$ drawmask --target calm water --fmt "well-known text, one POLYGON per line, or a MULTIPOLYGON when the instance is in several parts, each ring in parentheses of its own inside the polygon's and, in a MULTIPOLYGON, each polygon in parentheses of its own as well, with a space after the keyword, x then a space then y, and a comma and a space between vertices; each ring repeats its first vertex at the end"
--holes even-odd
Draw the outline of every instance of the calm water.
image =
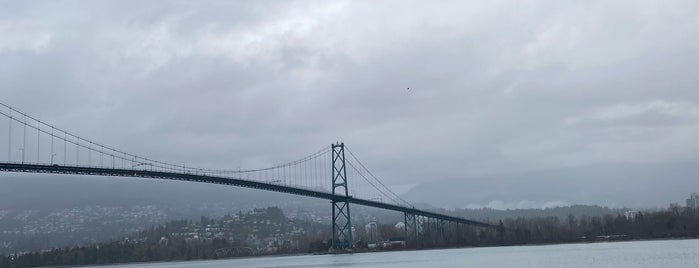
POLYGON ((199 268, 209 267, 213 268, 232 267, 406 267, 571 267, 699 267, 699 240, 670 240, 666 241, 646 241, 556 245, 477 248, 437 250, 431 250, 333 255, 317 255, 251 258, 226 260, 181 262, 111 266, 116 267, 184 268, 199 268))

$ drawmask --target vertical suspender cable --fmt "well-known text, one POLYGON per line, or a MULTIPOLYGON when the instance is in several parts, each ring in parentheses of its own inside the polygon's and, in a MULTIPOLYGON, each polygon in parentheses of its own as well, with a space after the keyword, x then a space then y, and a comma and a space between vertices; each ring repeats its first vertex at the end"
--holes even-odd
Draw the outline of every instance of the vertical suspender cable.
POLYGON ((50 159, 50 164, 53 165, 54 151, 54 128, 52 125, 51 130, 51 147, 50 154, 51 152, 50 159))
POLYGON ((91 165, 91 143, 92 142, 88 141, 88 149, 87 147, 88 153, 88 167, 92 166, 91 165))
POLYGON ((36 163, 39 164, 40 160, 40 132, 41 134, 40 127, 40 123, 41 122, 37 121, 37 159, 36 163))
POLYGON ((22 165, 25 161, 26 143, 26 115, 24 115, 23 128, 23 140, 22 155, 22 160, 21 158, 22 165))
POLYGON ((64 143, 64 151, 63 149, 64 155, 63 159, 64 161, 64 166, 68 165, 67 164, 67 133, 64 131, 63 130, 64 134, 64 139, 63 137, 64 143))
POLYGON ((8 134, 8 162, 11 162, 11 157, 12 139, 12 121, 13 121, 11 117, 12 113, 12 109, 9 109, 9 115, 8 119, 9 123, 8 134))
POLYGON ((76 144, 76 166, 79 166, 79 144, 80 138, 77 138, 76 141, 75 146, 76 144))

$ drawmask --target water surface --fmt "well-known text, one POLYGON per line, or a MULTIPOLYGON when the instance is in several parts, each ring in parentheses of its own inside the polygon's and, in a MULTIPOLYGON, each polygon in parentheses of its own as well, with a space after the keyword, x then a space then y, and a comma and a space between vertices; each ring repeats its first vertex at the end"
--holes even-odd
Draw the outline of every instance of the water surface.
POLYGON ((421 267, 539 267, 543 268, 564 267, 699 267, 699 240, 687 240, 642 241, 532 246, 521 246, 405 251, 332 255, 313 255, 268 257, 199 261, 121 265, 110 267, 186 268, 261 267, 362 267, 377 268, 400 267, 404 268, 421 267))

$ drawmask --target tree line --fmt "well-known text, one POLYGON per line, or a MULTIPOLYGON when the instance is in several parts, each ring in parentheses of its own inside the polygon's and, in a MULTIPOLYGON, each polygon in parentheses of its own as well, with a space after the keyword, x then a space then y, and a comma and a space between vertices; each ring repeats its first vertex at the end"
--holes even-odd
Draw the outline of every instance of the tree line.
POLYGON ((628 215, 617 214, 613 215, 609 214, 602 216, 581 216, 577 217, 570 215, 563 219, 555 216, 527 218, 523 217, 503 219, 498 222, 500 229, 487 229, 464 226, 457 227, 455 231, 448 226, 446 232, 438 228, 426 228, 419 239, 412 241, 408 241, 409 246, 414 248, 435 247, 449 247, 509 245, 546 244, 582 242, 609 241, 649 239, 686 238, 699 238, 699 214, 694 210, 673 206, 666 210, 651 212, 639 212, 628 215))
MULTIPOLYGON (((540 244, 645 239, 690 238, 699 237, 699 216, 695 211, 674 206, 666 210, 651 212, 641 212, 632 215, 576 216, 570 215, 563 219, 558 217, 510 218, 499 221, 500 228, 488 229, 448 224, 422 223, 418 237, 407 240, 406 248, 426 248, 540 244)), ((205 239, 193 242, 180 238, 169 237, 163 241, 173 227, 191 224, 191 221, 176 221, 165 225, 149 229, 137 235, 137 239, 106 242, 88 246, 80 246, 28 253, 11 255, 0 259, 0 267, 16 268, 21 267, 81 265, 160 261, 170 261, 221 258, 216 253, 220 248, 246 246, 243 242, 220 239, 205 239)), ((307 241, 301 251, 308 252, 326 251, 329 247, 327 237, 314 236, 303 238, 307 241)), ((388 224, 380 227, 386 237, 402 237, 405 233, 388 224)), ((212 221, 203 217, 200 222, 212 221)))

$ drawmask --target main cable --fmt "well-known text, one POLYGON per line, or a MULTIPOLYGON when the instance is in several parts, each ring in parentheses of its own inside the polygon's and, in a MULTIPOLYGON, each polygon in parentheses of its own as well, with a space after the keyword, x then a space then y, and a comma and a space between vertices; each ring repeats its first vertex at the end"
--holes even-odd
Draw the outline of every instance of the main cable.
POLYGON ((346 163, 349 163, 350 167, 356 171, 360 176, 361 177, 377 190, 382 194, 388 198, 395 203, 397 204, 400 202, 398 202, 390 196, 385 193, 379 188, 375 185, 362 173, 350 162, 349 161, 346 163))
POLYGON ((414 206, 413 205, 402 198, 394 192, 383 183, 358 159, 352 152, 348 147, 347 150, 352 158, 357 161, 358 164, 373 178, 389 192, 404 203, 408 205, 410 207, 414 206))
MULTIPOLYGON (((126 161, 132 162, 132 166, 145 165, 150 165, 152 167, 162 168, 166 170, 181 170, 184 172, 219 173, 224 174, 232 174, 247 173, 271 170, 275 169, 299 164, 316 158, 325 153, 329 152, 329 147, 326 147, 314 153, 293 161, 271 167, 243 170, 209 169, 205 169, 193 167, 187 167, 183 164, 181 165, 173 164, 144 157, 122 151, 112 147, 101 144, 56 127, 22 112, 6 104, 0 102, 0 106, 3 106, 9 109, 10 115, 0 111, 0 113, 8 118, 21 124, 26 128, 28 126, 52 137, 61 139, 65 142, 75 145, 77 150, 81 147, 89 151, 93 151, 126 161), (24 117, 24 121, 17 118, 11 115, 12 110, 24 117), (27 124, 26 119, 37 122, 36 126, 27 124), (53 133, 54 131, 63 132, 64 137, 62 138, 53 133), (41 129, 41 125, 51 128, 51 132, 41 129), (102 149, 91 148, 91 145, 97 145, 102 149), (87 146, 84 144, 79 144, 81 140, 86 142, 87 146), (69 136, 73 139, 69 141, 69 136)), ((76 151, 76 161, 77 157, 78 151, 76 151)))

